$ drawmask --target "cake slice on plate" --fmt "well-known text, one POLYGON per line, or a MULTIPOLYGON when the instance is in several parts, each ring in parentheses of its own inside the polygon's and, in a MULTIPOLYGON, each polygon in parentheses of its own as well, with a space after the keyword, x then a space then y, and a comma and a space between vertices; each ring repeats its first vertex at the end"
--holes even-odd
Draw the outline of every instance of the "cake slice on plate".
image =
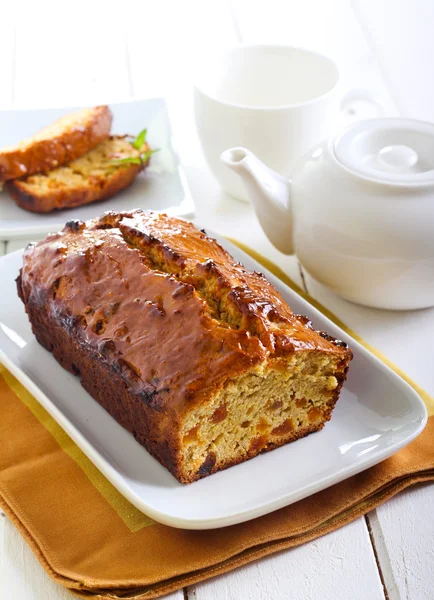
POLYGON ((138 150, 126 136, 111 136, 85 155, 64 166, 59 167, 44 174, 37 174, 7 182, 6 187, 7 191, 20 207, 32 212, 44 213, 69 208, 107 199, 131 185, 137 176, 148 164, 151 151, 145 140, 138 150))
POLYGON ((91 150, 101 142, 109 137, 112 121, 112 114, 108 106, 95 106, 97 107, 83 109, 66 115, 43 129, 39 132, 16 145, 0 149, 0 183, 9 180, 37 173, 44 173, 74 160, 91 150))

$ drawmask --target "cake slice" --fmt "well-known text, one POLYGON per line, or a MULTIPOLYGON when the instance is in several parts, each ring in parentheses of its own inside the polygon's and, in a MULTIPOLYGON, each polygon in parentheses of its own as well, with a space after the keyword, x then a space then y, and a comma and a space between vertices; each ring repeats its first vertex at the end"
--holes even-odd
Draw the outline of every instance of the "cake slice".
POLYGON ((136 210, 128 213, 111 213, 87 222, 69 221, 63 231, 27 248, 17 286, 37 339, 67 369, 78 376, 86 390, 158 460, 180 481, 187 484, 321 429, 330 418, 353 355, 345 343, 314 330, 306 317, 294 315, 279 293, 261 273, 247 271, 215 241, 189 223, 164 215, 136 210))
POLYGON ((29 211, 43 213, 83 205, 96 201, 108 199, 131 184, 139 173, 149 162, 150 149, 145 141, 139 150, 124 136, 112 136, 107 140, 103 141, 95 148, 83 156, 66 165, 45 173, 14 180, 6 183, 6 189, 19 206, 29 211))
POLYGON ((38 133, 14 146, 7 147, 0 150, 0 183, 12 179, 37 173, 44 173, 78 158, 92 149, 109 136, 112 120, 111 110, 106 106, 98 106, 90 109, 85 109, 66 115, 43 129, 38 133))

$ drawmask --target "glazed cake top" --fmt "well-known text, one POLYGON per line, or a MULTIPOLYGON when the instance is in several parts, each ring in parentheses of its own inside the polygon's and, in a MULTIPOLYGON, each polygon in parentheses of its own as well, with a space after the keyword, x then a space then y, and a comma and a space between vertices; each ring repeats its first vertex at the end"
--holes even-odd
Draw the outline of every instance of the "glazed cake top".
POLYGON ((220 388, 226 380, 274 358, 283 358, 301 350, 317 350, 341 355, 345 359, 349 351, 342 345, 312 329, 307 318, 294 315, 281 296, 262 274, 248 271, 238 263, 215 241, 189 223, 163 214, 138 211, 107 214, 88 222, 70 221, 63 230, 26 249, 20 284, 25 300, 49 312, 79 344, 84 344, 111 368, 115 369, 144 401, 158 409, 169 406, 179 411, 220 388))

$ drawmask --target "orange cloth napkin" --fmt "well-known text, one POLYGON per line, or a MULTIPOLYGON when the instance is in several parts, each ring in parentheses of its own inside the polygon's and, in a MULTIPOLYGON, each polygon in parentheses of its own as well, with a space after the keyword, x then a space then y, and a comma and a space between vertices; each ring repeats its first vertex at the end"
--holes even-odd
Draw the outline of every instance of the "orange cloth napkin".
MULTIPOLYGON (((140 599, 156 598, 179 588, 230 570, 268 554, 304 543, 340 527, 372 509, 403 489, 418 482, 434 480, 434 417, 430 417, 423 433, 407 447, 378 465, 330 488, 290 506, 250 522, 217 530, 199 531, 178 530, 154 522, 129 504, 102 475, 50 416, 7 370, 0 366, 0 506, 25 538, 49 575, 56 581, 81 597, 108 600, 125 597, 140 599)), ((252 251, 244 248, 256 259, 299 293, 306 295, 279 269, 252 251)), ((425 400, 430 414, 434 415, 434 400, 410 381, 425 400)), ((360 341, 357 336, 311 299, 306 298, 360 341)))

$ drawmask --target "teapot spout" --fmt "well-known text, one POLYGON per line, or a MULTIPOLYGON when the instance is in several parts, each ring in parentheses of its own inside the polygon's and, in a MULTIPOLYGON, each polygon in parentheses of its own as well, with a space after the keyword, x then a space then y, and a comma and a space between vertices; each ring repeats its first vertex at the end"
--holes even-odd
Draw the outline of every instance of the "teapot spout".
POLYGON ((220 157, 223 163, 240 175, 243 180, 259 221, 268 238, 278 250, 285 254, 293 254, 292 229, 291 186, 290 181, 273 171, 258 159, 253 153, 242 147, 238 147, 225 150, 220 157))

